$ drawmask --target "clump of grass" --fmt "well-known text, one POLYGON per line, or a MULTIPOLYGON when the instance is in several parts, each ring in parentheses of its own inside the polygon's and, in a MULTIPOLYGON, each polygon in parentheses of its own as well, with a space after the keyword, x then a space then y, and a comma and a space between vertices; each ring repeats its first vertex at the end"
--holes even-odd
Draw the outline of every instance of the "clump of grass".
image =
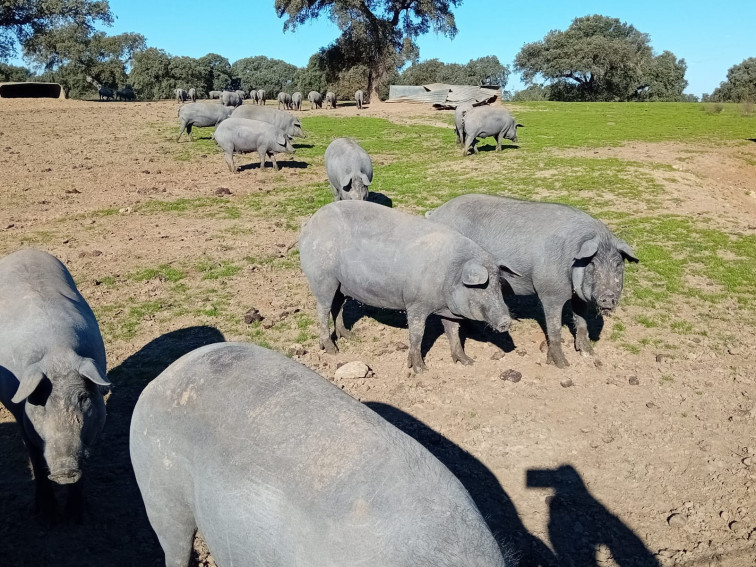
POLYGON ((242 270, 242 267, 230 261, 215 261, 207 259, 202 259, 195 265, 195 269, 202 274, 202 280, 215 280, 234 276, 242 270))
POLYGON ((139 282, 159 278, 161 281, 178 282, 187 276, 183 271, 166 264, 162 264, 156 268, 148 268, 140 270, 132 274, 130 274, 129 279, 139 282))

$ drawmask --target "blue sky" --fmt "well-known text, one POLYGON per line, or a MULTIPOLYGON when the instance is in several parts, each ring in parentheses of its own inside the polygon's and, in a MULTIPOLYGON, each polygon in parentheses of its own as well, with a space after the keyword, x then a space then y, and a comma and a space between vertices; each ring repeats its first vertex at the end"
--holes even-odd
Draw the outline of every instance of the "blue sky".
MULTIPOLYGON (((542 39, 550 29, 566 29, 574 18, 595 13, 618 18, 649 34, 655 52, 669 50, 686 60, 689 85, 686 92, 698 95, 711 91, 725 79, 727 69, 749 57, 756 57, 756 2, 749 0, 722 5, 699 0, 557 1, 506 2, 502 0, 466 0, 454 11, 459 32, 453 40, 432 33, 419 39, 421 59, 438 58, 445 62, 465 63, 472 58, 495 54, 503 64, 510 65, 523 44, 542 39)), ((243 57, 262 55, 283 60, 303 67, 311 54, 337 37, 339 30, 326 18, 304 25, 294 33, 283 33, 283 20, 275 17, 274 0, 259 0, 232 2, 213 2, 190 0, 110 0, 111 9, 118 19, 107 31, 112 34, 133 31, 145 35, 149 46, 161 48, 171 54, 199 57, 209 52, 220 53, 232 62, 243 57)), ((519 78, 513 74, 506 88, 522 88, 519 78)))

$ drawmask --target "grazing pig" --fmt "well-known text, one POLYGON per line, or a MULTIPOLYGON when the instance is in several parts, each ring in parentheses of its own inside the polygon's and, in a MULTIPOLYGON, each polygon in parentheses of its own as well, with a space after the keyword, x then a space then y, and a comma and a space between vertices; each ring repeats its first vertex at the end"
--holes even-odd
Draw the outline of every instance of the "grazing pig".
POLYGON ((355 93, 355 100, 357 104, 358 109, 362 109, 362 108, 364 104, 364 98, 365 100, 364 92, 361 90, 357 90, 355 93))
POLYGON ((296 92, 292 94, 292 98, 291 105, 294 110, 300 111, 301 109, 302 97, 302 93, 300 92, 296 92))
POLYGON ((98 92, 100 101, 104 100, 102 99, 108 100, 112 100, 114 95, 113 89, 112 89, 108 87, 101 87, 98 92))
POLYGON ((177 102, 181 103, 185 102, 188 98, 188 94, 187 91, 181 88, 176 88, 175 91, 175 97, 177 102))
POLYGON ((462 119, 464 145, 463 156, 467 155, 471 147, 478 154, 476 143, 477 138, 495 137, 497 141, 496 151, 501 151, 503 138, 509 139, 517 143, 517 128, 522 126, 503 108, 487 106, 480 106, 467 111, 462 119))
POLYGON ((192 102, 196 102, 197 98, 196 89, 191 87, 188 91, 188 97, 192 102))
POLYGON ((192 127, 207 127, 216 126, 231 115, 235 108, 221 105, 205 103, 191 103, 180 107, 178 114, 180 121, 180 130, 177 139, 177 143, 185 129, 191 140, 193 140, 192 133, 192 127))
POLYGON ((326 108, 329 108, 329 104, 332 109, 335 109, 337 100, 336 98, 336 94, 330 91, 326 93, 325 102, 326 100, 326 108))
POLYGON ((260 157, 260 169, 264 168, 266 156, 269 157, 275 170, 279 169, 274 154, 283 152, 288 153, 296 153, 288 137, 282 130, 269 123, 258 120, 252 120, 233 116, 220 123, 215 132, 214 137, 217 143, 225 151, 225 159, 231 172, 236 173, 237 171, 233 158, 233 153, 249 153, 257 150, 260 157))
POLYGON ((500 267, 496 265, 492 256, 471 240, 442 225, 370 202, 349 200, 331 203, 318 210, 303 228, 299 241, 301 265, 317 303, 321 347, 331 354, 337 351, 329 330, 329 315, 333 314, 336 338, 352 335, 344 327, 342 310, 346 295, 372 307, 406 310, 410 337, 408 366, 417 372, 427 369, 420 352, 427 317, 432 314, 440 315, 450 343, 453 361, 465 364, 474 362, 464 352, 459 339, 459 320, 466 318, 486 322, 500 332, 508 330, 511 320, 499 287, 500 267))
POLYGON ((60 261, 46 252, 26 248, 0 260, 0 400, 13 415, 19 425, 33 468, 36 492, 35 507, 49 520, 55 519, 56 505, 52 483, 69 484, 67 512, 79 517, 82 511, 81 488, 81 464, 104 424, 106 411, 100 387, 107 387, 105 349, 98 325, 93 312, 78 291, 69 272, 60 261))
POLYGON ((224 91, 220 97, 221 104, 225 106, 238 107, 242 105, 242 100, 236 92, 224 91))
POLYGON ((116 100, 132 101, 136 99, 136 95, 131 87, 127 85, 127 86, 122 89, 116 90, 116 100))
POLYGON ((285 356, 259 346, 241 343, 218 343, 198 348, 175 361, 143 390, 132 414, 129 445, 132 465, 148 517, 162 547, 167 567, 189 566, 195 532, 200 533, 218 567, 244 566, 285 567, 389 567, 505 567, 509 565, 472 498, 459 480, 422 445, 315 372, 285 356))
POLYGON ((292 101, 292 98, 290 94, 283 92, 279 92, 277 99, 278 103, 278 107, 280 110, 282 106, 284 110, 289 109, 292 101))
POLYGON ((240 98, 243 101, 246 97, 246 93, 244 90, 240 89, 234 91, 240 98))
POLYGON ((254 89, 250 89, 249 95, 249 99, 255 104, 257 104, 257 91, 254 89))
POLYGON ((311 91, 308 95, 308 100, 311 104, 311 111, 314 107, 319 109, 322 108, 322 96, 319 92, 315 91, 311 91))
POLYGON ((468 111, 470 111, 473 107, 472 103, 464 102, 458 105, 455 110, 454 115, 455 132, 458 144, 464 144, 464 136, 463 123, 464 117, 468 111))
POLYGON ((369 187, 372 181, 373 173, 372 163, 368 154, 354 140, 345 138, 337 138, 328 147, 325 153, 325 164, 328 177, 334 196, 334 201, 345 200, 364 200, 368 199, 369 187))
POLYGON ((585 355, 594 354, 588 336, 586 319, 589 303, 595 303, 601 312, 611 312, 617 305, 623 288, 624 260, 638 262, 631 247, 613 234, 602 222, 579 210, 562 204, 533 202, 497 196, 469 194, 454 198, 426 215, 433 221, 448 225, 476 242, 493 255, 496 260, 514 269, 521 275, 515 279, 504 273, 503 278, 515 295, 538 295, 544 309, 548 347, 547 361, 561 368, 569 365, 561 349, 562 310, 566 302, 571 300, 576 330, 575 349, 585 355))
POLYGON ((263 121, 274 125, 285 133, 291 138, 296 137, 307 138, 302 130, 300 120, 291 114, 287 112, 271 108, 260 108, 248 106, 244 106, 235 110, 232 115, 237 118, 244 118, 263 121))
POLYGON ((258 105, 265 105, 266 101, 266 91, 262 89, 261 89, 257 91, 257 97, 256 97, 258 105))
POLYGON ((208 93, 208 98, 211 99, 220 99, 221 96, 223 91, 213 90, 208 93))

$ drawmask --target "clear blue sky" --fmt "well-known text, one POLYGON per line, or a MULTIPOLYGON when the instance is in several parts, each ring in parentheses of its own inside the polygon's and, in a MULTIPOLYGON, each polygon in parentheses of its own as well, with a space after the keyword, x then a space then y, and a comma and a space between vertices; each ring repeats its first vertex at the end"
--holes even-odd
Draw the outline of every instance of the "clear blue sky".
MULTIPOLYGON (((658 53, 668 50, 687 61, 688 93, 699 95, 713 90, 725 79, 727 69, 749 57, 756 57, 756 2, 749 0, 721 5, 711 1, 693 0, 576 1, 508 2, 501 0, 466 0, 454 11, 459 32, 453 40, 430 33, 419 40, 421 59, 438 58, 445 62, 466 63, 469 59, 495 54, 503 64, 511 65, 516 54, 525 43, 541 40, 550 29, 566 29, 574 18, 596 13, 621 19, 650 35, 652 48, 658 53)), ((305 66, 310 55, 337 37, 339 30, 326 18, 304 25, 294 33, 283 33, 283 20, 275 17, 274 0, 215 2, 188 0, 110 0, 111 9, 117 17, 115 25, 105 31, 112 34, 131 31, 146 35, 148 45, 166 50, 170 54, 198 57, 213 51, 233 61, 244 57, 260 55, 281 59, 298 66, 305 66)), ((520 78, 512 74, 507 89, 521 88, 520 78)))

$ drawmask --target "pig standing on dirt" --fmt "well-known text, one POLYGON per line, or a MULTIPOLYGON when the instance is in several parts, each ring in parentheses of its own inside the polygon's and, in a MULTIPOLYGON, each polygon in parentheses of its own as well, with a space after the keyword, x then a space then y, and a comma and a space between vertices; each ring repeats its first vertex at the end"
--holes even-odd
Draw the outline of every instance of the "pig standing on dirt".
POLYGON ((178 116, 180 120, 180 130, 177 139, 177 143, 185 129, 191 140, 193 140, 192 133, 192 127, 207 127, 216 126, 231 115, 235 108, 221 105, 205 103, 190 103, 179 108, 178 116))
POLYGON ((225 153, 225 159, 231 172, 236 173, 237 171, 233 158, 233 153, 249 153, 257 150, 260 157, 260 169, 264 168, 266 156, 269 157, 275 170, 279 169, 274 154, 283 152, 288 153, 296 153, 285 133, 273 125, 263 121, 232 117, 221 122, 217 128, 214 135, 215 140, 225 153))
POLYGON ((46 252, 26 249, 14 253, 0 260, 0 400, 13 415, 19 425, 33 467, 36 491, 35 506, 49 521, 56 515, 56 505, 52 483, 69 485, 67 512, 78 518, 82 513, 81 464, 104 424, 106 412, 101 387, 107 387, 105 349, 98 325, 93 312, 78 291, 69 272, 61 262, 46 252))
POLYGON ((456 477, 423 446, 321 376, 280 354, 249 343, 219 343, 198 348, 173 363, 143 390, 132 415, 129 446, 134 473, 144 501, 147 515, 164 551, 166 567, 185 567, 189 564, 195 532, 200 533, 218 567, 245 566, 284 567, 421 567, 506 567, 508 563, 467 490, 456 477))
POLYGON ((220 97, 220 101, 222 105, 232 107, 238 107, 242 105, 242 100, 236 92, 224 91, 220 97))
POLYGON ((349 338, 352 334, 344 328, 343 305, 347 296, 367 305, 382 308, 406 310, 410 337, 408 366, 418 373, 426 368, 420 351, 427 317, 432 314, 440 315, 450 343, 453 361, 465 364, 474 362, 464 353, 459 337, 459 320, 464 318, 486 322, 500 332, 508 330, 511 319, 501 293, 499 282, 500 270, 492 256, 471 240, 442 225, 370 202, 349 200, 331 203, 318 210, 302 229, 299 241, 301 265, 317 303, 321 347, 329 353, 337 351, 329 330, 329 316, 333 314, 336 336, 349 338))
POLYGON ((181 103, 185 102, 188 98, 188 94, 187 91, 181 88, 176 88, 175 91, 175 97, 177 102, 181 103))
POLYGON ((463 122, 465 114, 473 108, 472 103, 464 102, 458 105, 455 109, 454 116, 455 132, 458 144, 464 144, 464 129, 463 122))
POLYGON ((561 348, 562 309, 570 299, 576 329, 575 348, 584 355, 594 354, 589 339, 586 319, 590 303, 595 303, 601 312, 611 312, 618 304, 623 287, 624 261, 638 262, 631 246, 611 233, 602 222, 579 210, 562 204, 533 202, 497 196, 468 194, 451 200, 425 215, 433 221, 447 225, 476 242, 493 255, 497 262, 503 263, 517 271, 520 277, 503 274, 503 278, 515 295, 538 295, 544 309, 548 346, 547 362, 562 368, 569 365, 561 348))
POLYGON ((113 89, 112 89, 108 87, 100 87, 98 92, 100 101, 104 100, 102 99, 108 100, 112 100, 114 95, 113 89))
POLYGON ((188 91, 188 95, 189 99, 193 102, 196 102, 197 98, 196 89, 194 88, 190 88, 188 91))
POLYGON ((365 96, 364 98, 364 92, 361 90, 357 90, 355 93, 355 100, 357 103, 358 110, 363 108, 365 96))
POLYGON ((464 143, 463 156, 467 155, 471 147, 478 154, 476 143, 477 138, 495 137, 497 141, 496 151, 502 151, 502 140, 507 138, 517 143, 517 128, 523 125, 518 124, 508 111, 502 108, 487 106, 480 106, 469 110, 465 113, 462 122, 462 130, 464 143))
POLYGON ((327 148, 325 154, 325 164, 328 177, 334 196, 334 201, 345 200, 364 200, 368 199, 369 187, 372 181, 373 173, 372 163, 368 154, 354 140, 345 138, 337 138, 327 148))
POLYGON ((292 109, 299 111, 301 110, 302 97, 302 93, 300 92, 296 92, 292 94, 292 98, 291 103, 292 109))
POLYGON ((282 106, 284 110, 289 109, 292 101, 292 98, 290 94, 283 92, 279 92, 277 99, 278 103, 278 107, 280 110, 282 106))
POLYGON ((266 99, 266 94, 265 90, 261 89, 257 91, 257 97, 256 97, 258 105, 265 105, 266 99))
POLYGON ((296 137, 307 138, 301 127, 301 121, 290 113, 276 109, 270 108, 261 108, 250 106, 244 106, 237 109, 233 112, 232 116, 236 118, 244 118, 263 121, 274 125, 285 133, 291 138, 296 137))
POLYGON ((257 91, 254 89, 250 89, 249 95, 249 99, 255 104, 257 104, 257 91))
POLYGON ((239 96, 242 101, 246 98, 246 93, 244 90, 240 89, 237 90, 233 92, 239 96))
POLYGON ((311 104, 311 110, 314 108, 322 108, 322 96, 319 92, 315 91, 311 91, 308 95, 308 100, 311 104))
POLYGON ((326 100, 326 108, 329 108, 329 104, 332 109, 335 109, 337 101, 335 93, 330 91, 326 93, 325 102, 326 100))
POLYGON ((208 98, 211 99, 220 99, 221 96, 223 91, 222 91, 213 90, 208 93, 208 98))

